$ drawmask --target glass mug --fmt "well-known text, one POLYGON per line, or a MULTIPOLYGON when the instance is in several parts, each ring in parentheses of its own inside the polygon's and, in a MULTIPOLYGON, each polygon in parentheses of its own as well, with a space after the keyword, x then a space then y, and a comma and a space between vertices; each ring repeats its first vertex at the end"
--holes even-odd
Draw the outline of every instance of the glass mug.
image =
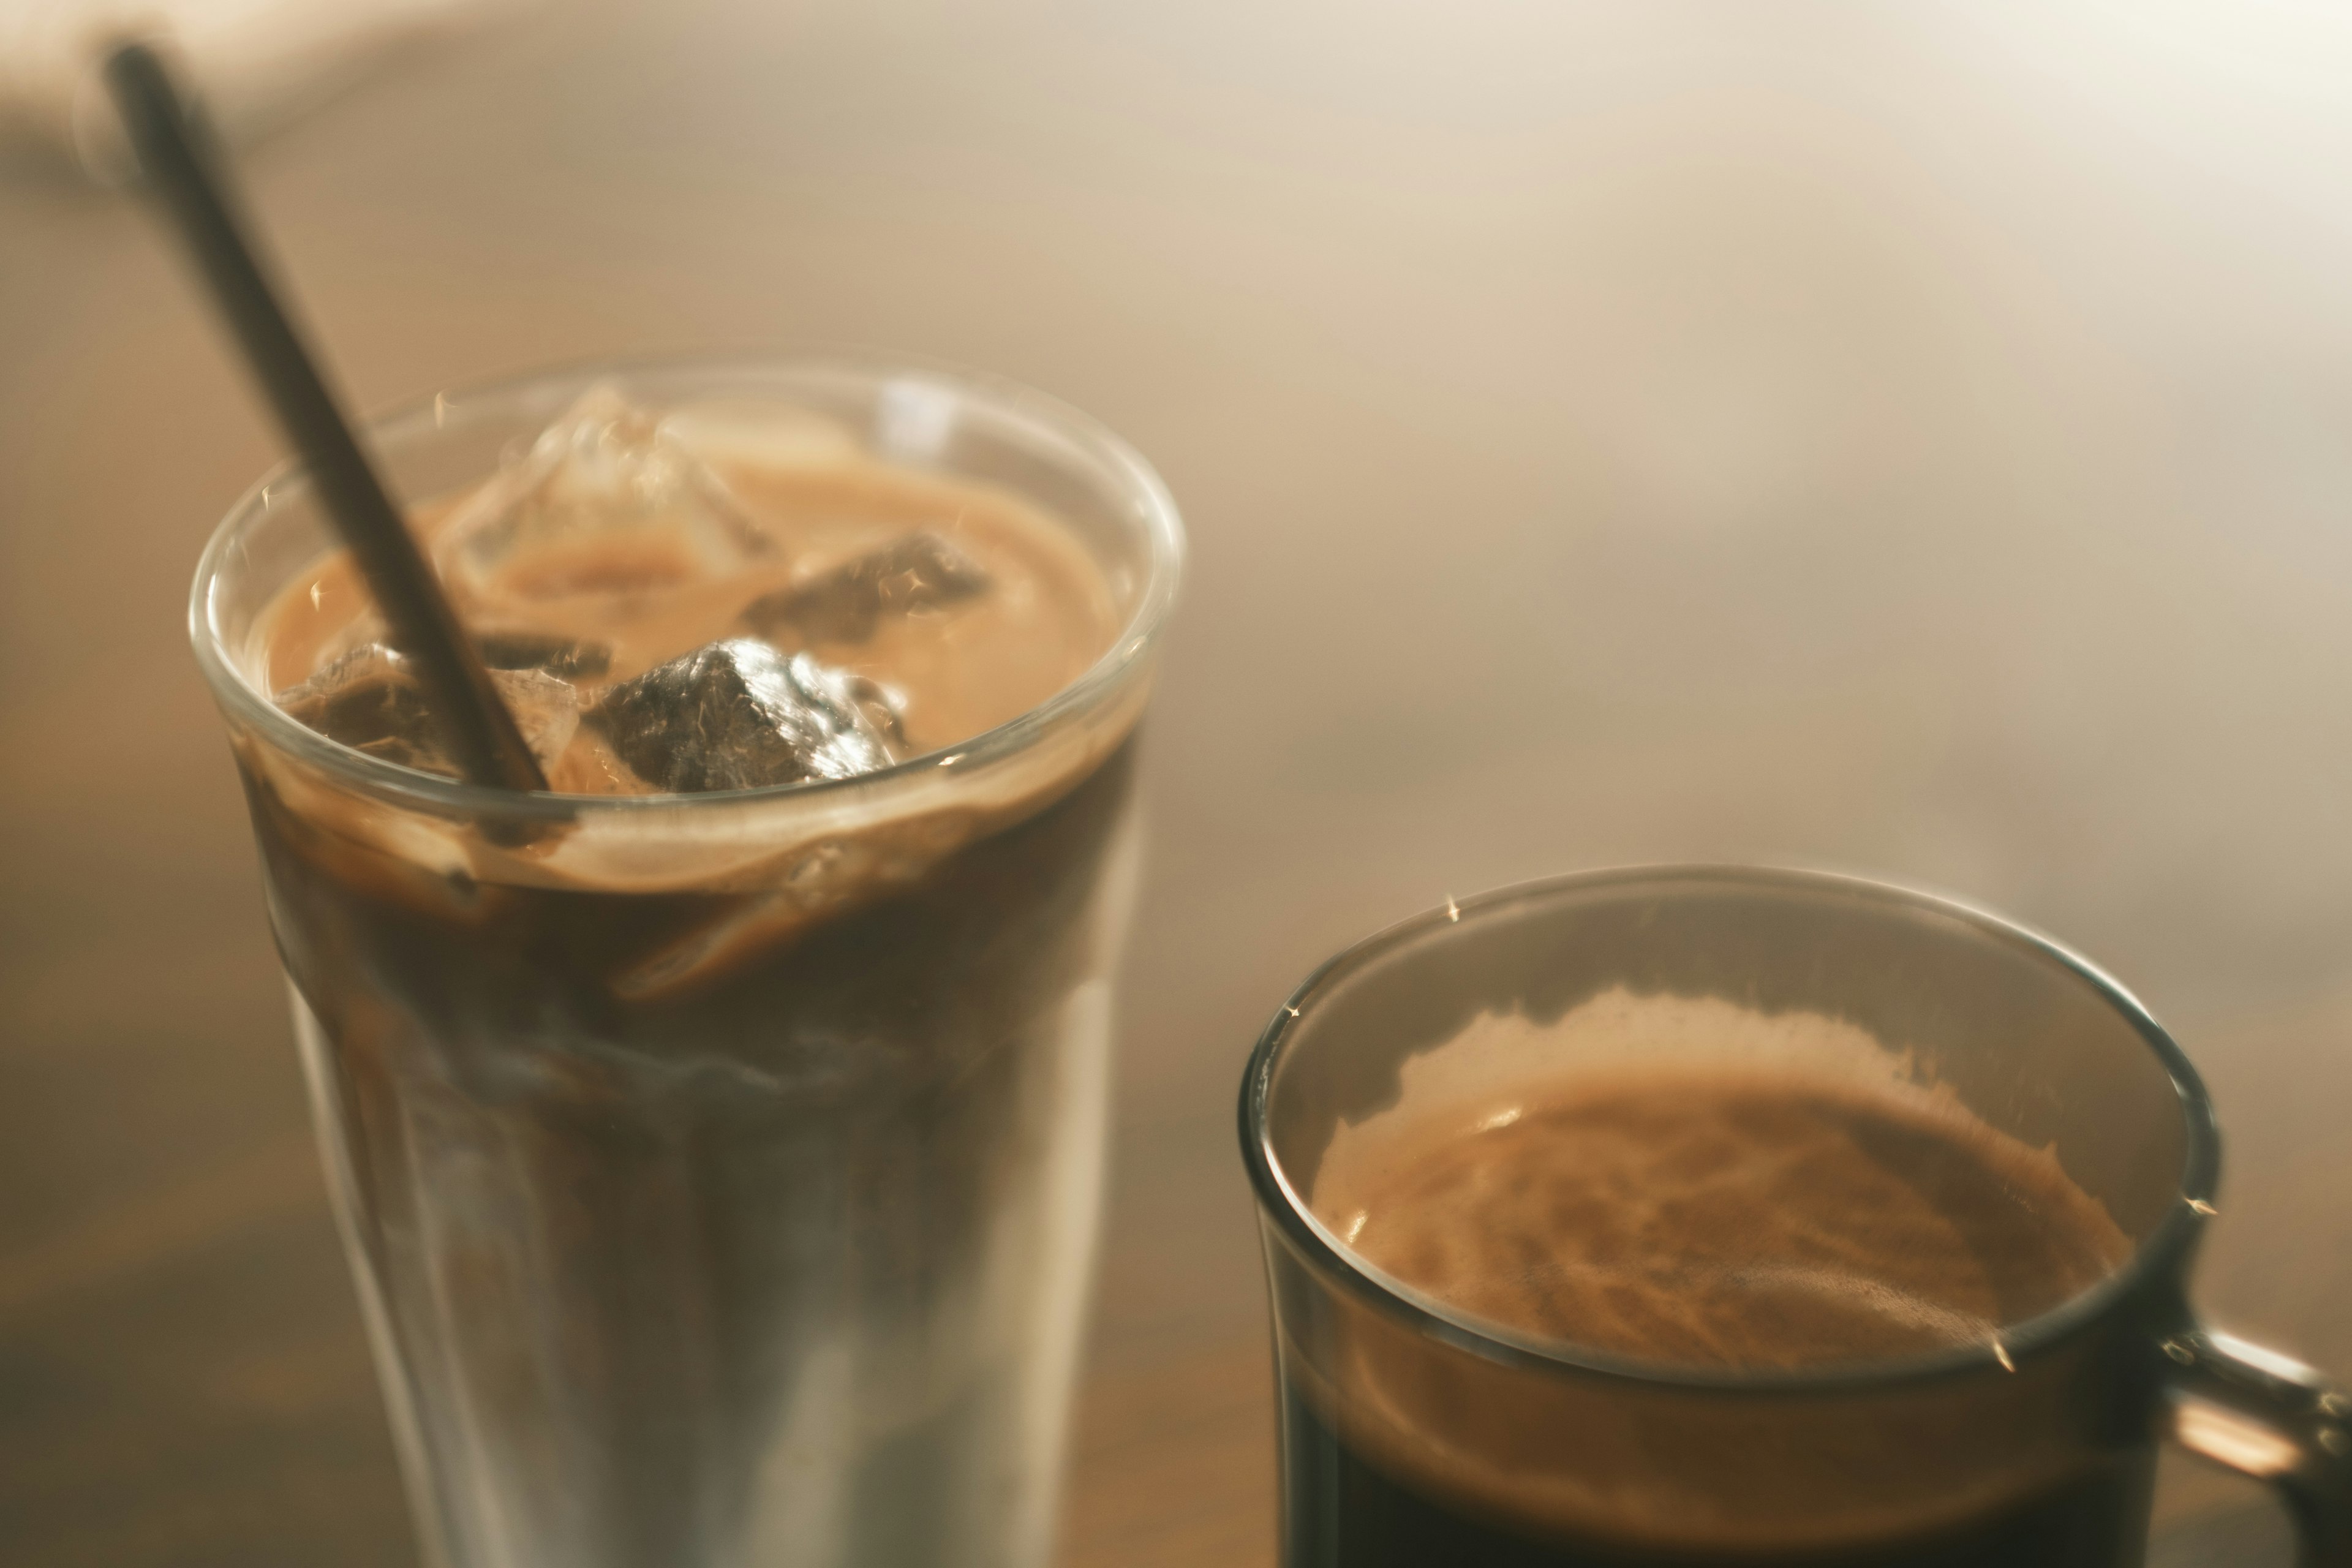
POLYGON ((2214 1203, 2220 1148, 2212 1107, 2193 1068, 2163 1028, 2111 978, 2053 942, 1980 911, 1916 893, 1837 876, 1690 867, 1608 871, 1531 883, 1428 912, 1356 945, 1318 969, 1277 1014, 1252 1056, 1241 1101, 1241 1140, 1260 1206, 1281 1393, 1282 1559, 1287 1568, 1451 1563, 1509 1565, 1808 1563, 2099 1568, 2143 1561, 2158 1439, 2274 1484, 2294 1510, 2306 1564, 2352 1564, 2352 1462, 2345 1399, 2296 1363, 2200 1326, 2185 1300, 2189 1263, 2214 1203), (1398 1100, 1406 1061, 1447 1042, 1481 1014, 1518 1012, 1540 1025, 1617 987, 1638 996, 1721 998, 1762 1014, 1827 1014, 1898 1047, 1986 1122, 2036 1150, 2055 1144, 2069 1177, 2105 1205, 2131 1246, 2127 1258, 2095 1285, 1980 1344, 1906 1358, 1771 1371, 1638 1362, 1476 1321, 1370 1267, 1308 1208, 1316 1171, 1339 1131, 1398 1100))

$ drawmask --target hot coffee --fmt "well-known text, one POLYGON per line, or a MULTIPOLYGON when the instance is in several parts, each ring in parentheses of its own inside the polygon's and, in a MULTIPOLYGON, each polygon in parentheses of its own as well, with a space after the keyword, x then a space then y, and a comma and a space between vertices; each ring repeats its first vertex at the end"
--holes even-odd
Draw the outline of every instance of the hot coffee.
POLYGON ((2093 1285, 2129 1254, 2129 1244, 2102 1206, 2068 1179, 2054 1155, 2000 1134, 1957 1103, 1923 1092, 1759 1068, 1636 1068, 1574 1075, 1391 1130, 1380 1141, 1345 1140, 1327 1157, 1315 1187, 1315 1209, 1366 1262, 1454 1310, 1523 1334, 1636 1359, 1686 1365, 1785 1368, 1898 1357, 1986 1342, 2093 1285))
MULTIPOLYGON (((1545 1026, 1490 1015, 1404 1068, 1394 1103, 1337 1131, 1313 1173, 1309 1207, 1337 1242, 1401 1293, 1502 1339, 1664 1370, 1770 1373, 1865 1365, 2000 1343, 2002 1332, 2089 1289, 2130 1256, 2130 1242, 2102 1205, 2068 1176, 2058 1152, 2006 1135, 1850 1026, 1819 1016, 1769 1017, 1709 998, 1635 998, 1620 991, 1545 1026)), ((1286 1363, 1291 1563, 1357 1565, 1439 1562, 1547 1564, 1748 1562, 2055 1564, 2113 1561, 2118 1507, 2146 1479, 2129 1468, 2081 1469, 1985 1517, 1889 1519, 1841 1542, 1775 1541, 1759 1531, 1694 1552, 1706 1523, 1607 1489, 1562 1488, 1550 1465, 1577 1442, 1447 1379, 1413 1342, 1366 1336, 1353 1342, 1338 1373, 1286 1363)))
POLYGON ((2292 1506, 2307 1563, 2344 1561, 2352 1540, 2352 1401, 2285 1357, 2201 1328, 2186 1304, 2189 1267, 2217 1189, 2213 1108, 2180 1051, 2139 1005, 2081 958, 1977 910, 1851 878, 1734 867, 1666 867, 1566 876, 1444 905, 1338 954, 1296 992, 1262 1035, 1243 1083, 1242 1148, 1259 1205, 1281 1391, 1284 1568, 2141 1568, 2161 1439, 2272 1484, 2292 1506))

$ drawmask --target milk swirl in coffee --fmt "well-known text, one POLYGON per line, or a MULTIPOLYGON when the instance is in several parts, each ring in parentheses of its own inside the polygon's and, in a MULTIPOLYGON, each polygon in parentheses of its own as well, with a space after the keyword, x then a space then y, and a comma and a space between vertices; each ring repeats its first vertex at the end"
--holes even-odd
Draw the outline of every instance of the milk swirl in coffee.
MULTIPOLYGON (((1313 1172, 1308 1206, 1329 1236, 1391 1290, 1507 1342, 1599 1363, 1717 1375, 1837 1371, 1999 1346, 2003 1333, 2094 1287, 2126 1259, 2131 1245, 2105 1207, 2067 1175, 2061 1150, 2032 1147, 1992 1127, 1915 1063, 1850 1025, 1822 1016, 1760 1014, 1723 999, 1609 992, 1548 1023, 1493 1013, 1403 1065, 1393 1100, 1336 1131, 1313 1172)), ((1349 1565, 1446 1561, 1538 1564, 1779 1562, 1999 1563, 2101 1562, 2078 1521, 2112 1519, 2122 1474, 2085 1473, 1999 1507, 1973 1499, 1964 1523, 1894 1511, 1874 1522, 1866 1486, 1850 1507, 1847 1541, 1829 1543, 1839 1521, 1796 1518, 1782 1540, 1755 1531, 1711 1540, 1708 1521, 1610 1482, 1612 1446, 1641 1442, 1633 1433, 1555 1429, 1541 1400, 1517 1406, 1424 1335, 1336 1330, 1329 1361, 1286 1358, 1289 1563, 1349 1565)), ((1934 1466, 1933 1449, 1911 1454, 1899 1408, 1877 1443, 1876 1463, 1934 1466)))
POLYGON ((1685 1364, 1770 1368, 1890 1358, 1990 1342, 2003 1326, 2038 1315, 2100 1279, 2128 1250, 2111 1218, 2068 1180, 2050 1152, 2023 1147, 1954 1105, 1794 1073, 1630 1069, 1530 1085, 1505 1101, 1400 1132, 1394 1143, 1324 1174, 1317 1194, 1356 1252, 1375 1267, 1465 1313, 1529 1335, 1637 1359, 1685 1364))

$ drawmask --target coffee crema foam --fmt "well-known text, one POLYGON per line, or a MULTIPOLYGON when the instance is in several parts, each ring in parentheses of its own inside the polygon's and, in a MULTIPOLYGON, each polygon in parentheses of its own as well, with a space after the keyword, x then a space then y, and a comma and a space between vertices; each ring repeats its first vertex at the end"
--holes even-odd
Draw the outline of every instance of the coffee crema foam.
POLYGON ((2068 1177, 2053 1149, 2034 1149, 1987 1124, 1948 1089, 1916 1082, 1908 1061, 1851 1024, 1818 1015, 1756 1013, 1718 998, 1638 997, 1621 990, 1595 998, 1550 1026, 1493 1014, 1404 1067, 1399 1103, 1338 1132, 1315 1175, 1309 1207, 1365 1263, 1461 1315, 1538 1339, 1649 1362, 1723 1368, 1792 1368, 1903 1357, 1986 1342, 2096 1284, 2129 1255, 2130 1243, 2103 1205, 2068 1177))

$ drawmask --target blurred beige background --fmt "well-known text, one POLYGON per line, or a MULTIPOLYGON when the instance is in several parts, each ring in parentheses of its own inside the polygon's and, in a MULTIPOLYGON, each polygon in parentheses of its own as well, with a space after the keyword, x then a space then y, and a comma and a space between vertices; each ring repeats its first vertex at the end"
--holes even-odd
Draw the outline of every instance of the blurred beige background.
MULTIPOLYGON (((408 59, 248 152, 249 183, 360 405, 552 360, 699 346, 877 344, 999 369, 1097 413, 1157 460, 1189 516, 1197 562, 1148 743, 1154 859, 1128 984, 1117 1167, 1063 1556, 1072 1565, 1271 1562, 1271 1412, 1251 1207, 1232 1144, 1231 1098, 1247 1044, 1289 984, 1333 947, 1450 893, 1597 862, 1709 857, 1834 864, 1951 889, 2059 932, 2137 987, 2210 1072, 2231 1139, 2225 1206, 2201 1294, 2230 1325, 2352 1372, 2352 13, 2290 5, 1339 4, 1338 0, 549 5, 408 59)), ((414 1558, 355 1310, 326 1215, 231 771, 183 638, 183 595, 202 538, 278 446, 152 228, 121 201, 23 162, 0 171, 0 799, 10 829, 0 890, 0 1538, 11 1563, 399 1565, 414 1558)), ((2182 1468, 2167 1481, 2168 1521, 2242 1505, 2251 1491, 2182 1468)))

